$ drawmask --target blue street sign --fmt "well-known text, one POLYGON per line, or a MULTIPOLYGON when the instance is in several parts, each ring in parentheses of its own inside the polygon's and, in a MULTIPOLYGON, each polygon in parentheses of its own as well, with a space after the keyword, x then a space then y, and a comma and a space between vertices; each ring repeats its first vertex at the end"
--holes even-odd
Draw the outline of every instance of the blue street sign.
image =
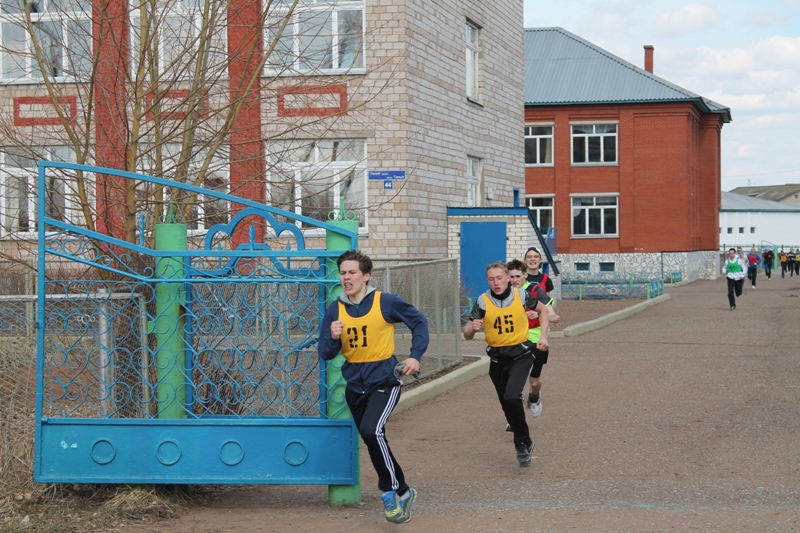
POLYGON ((386 189, 393 189, 393 181, 391 180, 386 180, 385 179, 383 188, 386 189))
POLYGON ((370 170, 368 173, 368 180, 406 180, 406 174, 405 170, 370 170))

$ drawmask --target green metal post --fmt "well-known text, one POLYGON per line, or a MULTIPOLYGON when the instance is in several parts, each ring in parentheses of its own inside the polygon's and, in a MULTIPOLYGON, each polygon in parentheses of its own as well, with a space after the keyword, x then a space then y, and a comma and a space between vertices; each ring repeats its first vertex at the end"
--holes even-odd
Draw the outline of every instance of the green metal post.
MULTIPOLYGON (((186 406, 186 354, 184 316, 182 309, 182 284, 161 280, 156 286, 156 307, 155 330, 157 338, 156 366, 158 375, 157 396, 159 418, 183 418, 187 417, 186 406)), ((155 249, 159 251, 180 250, 187 250, 187 228, 185 224, 176 222, 170 208, 170 215, 162 222, 155 225, 155 249)), ((156 262, 156 275, 158 279, 165 280, 181 278, 185 276, 183 258, 158 258, 156 262)))
MULTIPOLYGON (((343 354, 339 353, 335 359, 327 363, 328 411, 328 416, 333 419, 350 419, 352 416, 346 404, 344 396, 346 386, 341 370, 344 360, 343 354)), ((357 468, 357 483, 353 485, 328 485, 329 505, 338 507, 361 503, 360 462, 360 454, 357 449, 355 456, 357 468)), ((351 246, 350 238, 327 230, 326 235, 326 251, 347 251, 351 246)), ((342 200, 338 220, 329 220, 328 223, 343 229, 349 230, 357 234, 358 226, 358 221, 354 219, 344 219, 343 198, 342 200)), ((338 279, 338 268, 335 259, 328 259, 327 264, 328 279, 338 279)), ((327 303, 329 305, 337 300, 342 291, 341 285, 335 285, 329 293, 327 303)), ((357 445, 360 449, 360 438, 357 445)))

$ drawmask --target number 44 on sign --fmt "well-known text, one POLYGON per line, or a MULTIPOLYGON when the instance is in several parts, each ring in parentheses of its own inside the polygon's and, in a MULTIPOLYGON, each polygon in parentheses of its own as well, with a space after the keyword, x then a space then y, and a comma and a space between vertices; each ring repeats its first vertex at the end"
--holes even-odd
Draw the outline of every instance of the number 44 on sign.
POLYGON ((406 174, 404 170, 372 170, 368 172, 369 180, 383 180, 383 189, 393 189, 393 182, 397 180, 406 180, 406 174))

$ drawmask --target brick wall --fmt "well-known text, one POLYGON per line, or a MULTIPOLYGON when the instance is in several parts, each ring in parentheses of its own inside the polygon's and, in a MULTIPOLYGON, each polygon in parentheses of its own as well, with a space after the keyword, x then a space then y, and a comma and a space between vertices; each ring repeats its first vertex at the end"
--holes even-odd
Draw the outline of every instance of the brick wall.
MULTIPOLYGON (((466 169, 468 155, 484 159, 484 189, 492 187, 495 199, 483 205, 511 207, 514 188, 524 189, 521 101, 523 85, 522 1, 504 0, 489 3, 477 1, 380 0, 366 2, 366 75, 341 77, 335 82, 347 84, 347 112, 321 120, 317 117, 280 117, 276 106, 265 107, 266 127, 278 131, 299 122, 313 122, 328 136, 365 137, 368 144, 368 170, 406 170, 406 181, 395 181, 393 189, 384 190, 382 180, 368 183, 369 206, 368 227, 360 237, 360 248, 379 258, 442 257, 448 255, 447 206, 467 206, 466 169), (479 103, 466 101, 465 25, 468 18, 481 26, 481 98, 479 103)), ((285 78, 270 86, 290 86, 299 80, 285 78)), ((313 83, 327 82, 323 77, 313 83)))
POLYGON ((524 189, 521 103, 523 86, 522 1, 504 0, 493 2, 408 0, 406 13, 408 125, 408 169, 412 177, 402 195, 406 201, 408 238, 404 244, 398 238, 396 252, 401 255, 435 257, 444 255, 448 251, 446 207, 465 207, 467 198, 466 179, 467 156, 483 158, 483 197, 488 187, 493 188, 494 200, 483 202, 487 206, 512 206, 513 187, 524 189), (480 103, 469 102, 466 97, 465 48, 465 26, 468 19, 480 26, 480 103))

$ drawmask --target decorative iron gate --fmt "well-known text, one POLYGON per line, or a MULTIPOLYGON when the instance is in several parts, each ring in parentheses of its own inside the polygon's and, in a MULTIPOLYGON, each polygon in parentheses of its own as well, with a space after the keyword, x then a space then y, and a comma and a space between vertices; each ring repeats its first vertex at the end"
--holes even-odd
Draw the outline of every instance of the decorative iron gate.
POLYGON ((335 269, 329 279, 327 266, 342 250, 308 249, 299 225, 320 228, 355 249, 356 234, 340 227, 222 193, 139 174, 82 165, 39 162, 39 199, 48 198, 48 173, 76 171, 160 186, 244 206, 229 222, 211 227, 200 243, 187 246, 183 225, 171 219, 156 226, 155 245, 147 245, 144 217, 139 222, 137 243, 130 243, 50 215, 42 200, 39 207, 36 436, 34 477, 37 482, 152 483, 241 483, 357 485, 357 433, 349 417, 338 419, 345 408, 341 379, 329 386, 328 369, 318 359, 315 345, 327 298, 337 281, 335 269), (48 259, 67 261, 71 268, 47 271, 48 259), (246 234, 246 241, 233 248, 231 236, 246 234), (266 238, 256 243, 256 225, 264 226, 266 238))

